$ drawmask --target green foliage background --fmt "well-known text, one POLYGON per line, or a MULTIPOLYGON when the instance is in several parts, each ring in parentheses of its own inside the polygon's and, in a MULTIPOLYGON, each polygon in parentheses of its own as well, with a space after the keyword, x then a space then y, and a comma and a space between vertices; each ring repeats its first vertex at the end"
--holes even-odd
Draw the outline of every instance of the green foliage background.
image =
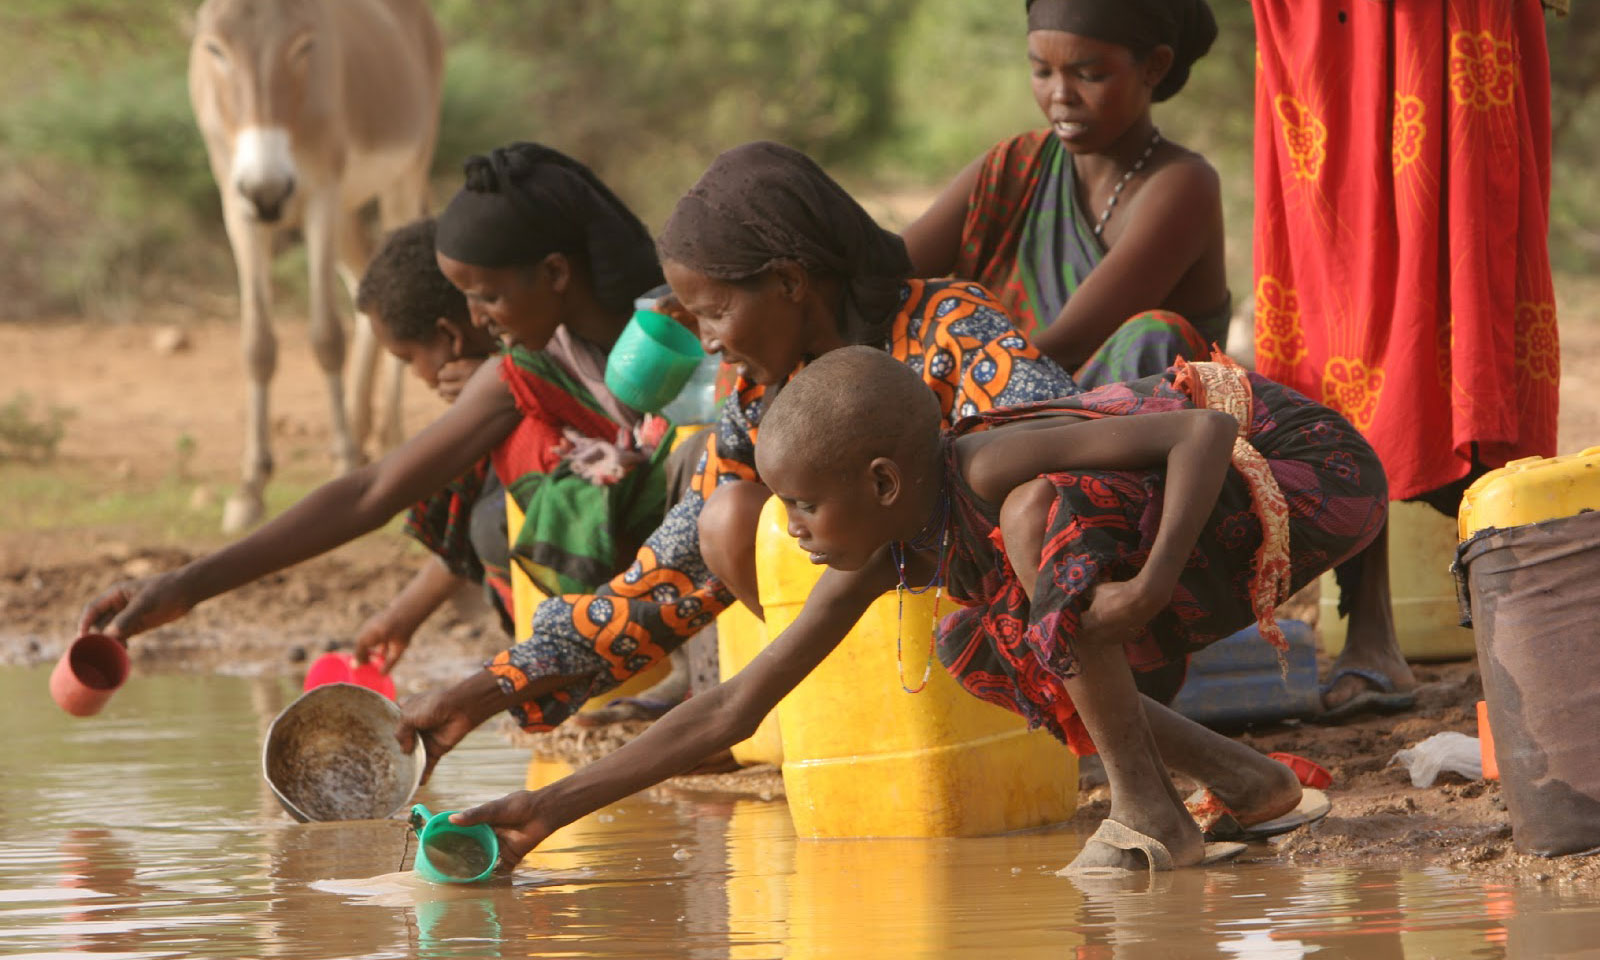
MULTIPOLYGON (((970 0, 813 0, 788 4, 735 0, 433 0, 449 44, 444 113, 435 171, 442 200, 464 155, 513 139, 540 139, 590 162, 654 226, 717 150, 753 138, 778 138, 813 154, 854 188, 868 194, 920 194, 942 182, 994 141, 1038 122, 1027 81, 1020 3, 970 0)), ((187 103, 185 68, 192 0, 6 0, 0 14, 0 214, 0 318, 60 311, 99 312, 202 284, 225 290, 233 284, 216 196, 187 103)), ((1253 35, 1248 3, 1217 0, 1221 37, 1182 95, 1157 116, 1167 133, 1210 156, 1225 176, 1235 289, 1248 289, 1253 35)), ((1600 119, 1589 98, 1600 77, 1600 7, 1580 1, 1571 19, 1550 21, 1557 145, 1551 245, 1559 268, 1588 271, 1600 265, 1599 173, 1587 159, 1600 144, 1600 119)))

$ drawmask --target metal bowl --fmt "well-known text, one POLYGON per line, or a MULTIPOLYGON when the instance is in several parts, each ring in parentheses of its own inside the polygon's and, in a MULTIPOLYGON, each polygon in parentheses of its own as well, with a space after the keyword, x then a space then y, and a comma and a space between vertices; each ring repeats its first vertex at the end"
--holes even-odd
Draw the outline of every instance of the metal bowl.
POLYGON ((354 684, 336 683, 319 686, 301 695, 275 718, 267 733, 262 760, 265 779, 288 814, 300 822, 383 819, 405 810, 421 781, 425 762, 421 748, 407 756, 394 736, 402 716, 397 705, 375 691, 354 684))

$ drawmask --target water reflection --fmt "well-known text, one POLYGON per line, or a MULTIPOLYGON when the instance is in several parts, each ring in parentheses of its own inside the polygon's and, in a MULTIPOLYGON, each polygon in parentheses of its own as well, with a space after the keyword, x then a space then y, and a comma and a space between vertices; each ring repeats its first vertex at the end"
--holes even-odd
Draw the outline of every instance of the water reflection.
MULTIPOLYGON (((796 841, 783 803, 666 792, 637 797, 566 827, 529 858, 515 879, 474 886, 427 885, 410 873, 413 844, 400 821, 307 826, 289 822, 259 778, 259 744, 267 723, 298 691, 290 680, 140 676, 95 720, 72 721, 49 704, 42 671, 0 671, 10 735, 0 747, 0 954, 39 957, 88 953, 114 957, 528 957, 817 958, 984 957, 1114 960, 1199 956, 1384 960, 1487 957, 1535 958, 1591 956, 1600 937, 1600 902, 1540 887, 1492 884, 1428 868, 1298 869, 1270 861, 1111 882, 1072 882, 1054 875, 1082 845, 1078 829, 1059 828, 1003 837, 957 840, 796 841)), ((487 730, 448 757, 422 801, 449 810, 566 773, 561 765, 532 764, 487 730)))

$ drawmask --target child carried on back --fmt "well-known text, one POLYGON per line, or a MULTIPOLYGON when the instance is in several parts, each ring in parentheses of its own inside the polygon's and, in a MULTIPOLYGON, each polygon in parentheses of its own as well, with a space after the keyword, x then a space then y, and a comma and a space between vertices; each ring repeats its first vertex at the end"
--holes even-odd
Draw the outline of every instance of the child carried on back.
POLYGON ((515 794, 459 815, 461 822, 493 822, 508 841, 508 866, 557 826, 690 766, 705 753, 746 736, 772 706, 834 648, 872 600, 897 584, 931 586, 963 605, 937 625, 939 657, 967 690, 1046 727, 1079 754, 1100 751, 1112 794, 1109 816, 1070 868, 1163 869, 1207 862, 1243 847, 1208 844, 1167 773, 1169 767, 1200 783, 1245 826, 1271 820, 1297 807, 1302 790, 1290 769, 1175 713, 1137 690, 1133 672, 1180 666, 1186 656, 1257 621, 1268 642, 1283 643, 1272 617, 1277 602, 1372 541, 1386 517, 1387 485, 1377 457, 1355 429, 1336 413, 1225 359, 1176 365, 1164 374, 1043 403, 979 414, 941 437, 939 405, 916 372, 873 347, 831 350, 798 373, 764 412, 756 454, 760 474, 788 511, 788 531, 825 571, 796 622, 741 674, 670 715, 628 747, 541 792, 515 794))

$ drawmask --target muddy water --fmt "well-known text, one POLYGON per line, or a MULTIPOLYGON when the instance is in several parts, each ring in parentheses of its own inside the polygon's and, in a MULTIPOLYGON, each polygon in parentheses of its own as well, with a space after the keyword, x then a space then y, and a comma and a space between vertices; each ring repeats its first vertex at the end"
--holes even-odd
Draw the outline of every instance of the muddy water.
MULTIPOLYGON (((783 804, 698 796, 635 798, 560 831, 512 880, 477 886, 434 886, 408 872, 415 850, 399 821, 297 826, 281 813, 259 776, 259 742, 268 721, 296 692, 290 680, 139 676, 96 718, 75 721, 56 710, 45 692, 46 671, 0 671, 6 733, 0 748, 0 955, 35 957, 378 957, 995 958, 1296 957, 1425 958, 1589 956, 1600 939, 1600 900, 1543 888, 1496 885, 1429 869, 1317 870, 1260 862, 1141 881, 1080 886, 1054 876, 1082 841, 1073 829, 977 840, 795 842, 783 804)), ((481 731, 448 758, 420 799, 439 811, 493 796, 561 770, 527 765, 525 756, 481 731)))

